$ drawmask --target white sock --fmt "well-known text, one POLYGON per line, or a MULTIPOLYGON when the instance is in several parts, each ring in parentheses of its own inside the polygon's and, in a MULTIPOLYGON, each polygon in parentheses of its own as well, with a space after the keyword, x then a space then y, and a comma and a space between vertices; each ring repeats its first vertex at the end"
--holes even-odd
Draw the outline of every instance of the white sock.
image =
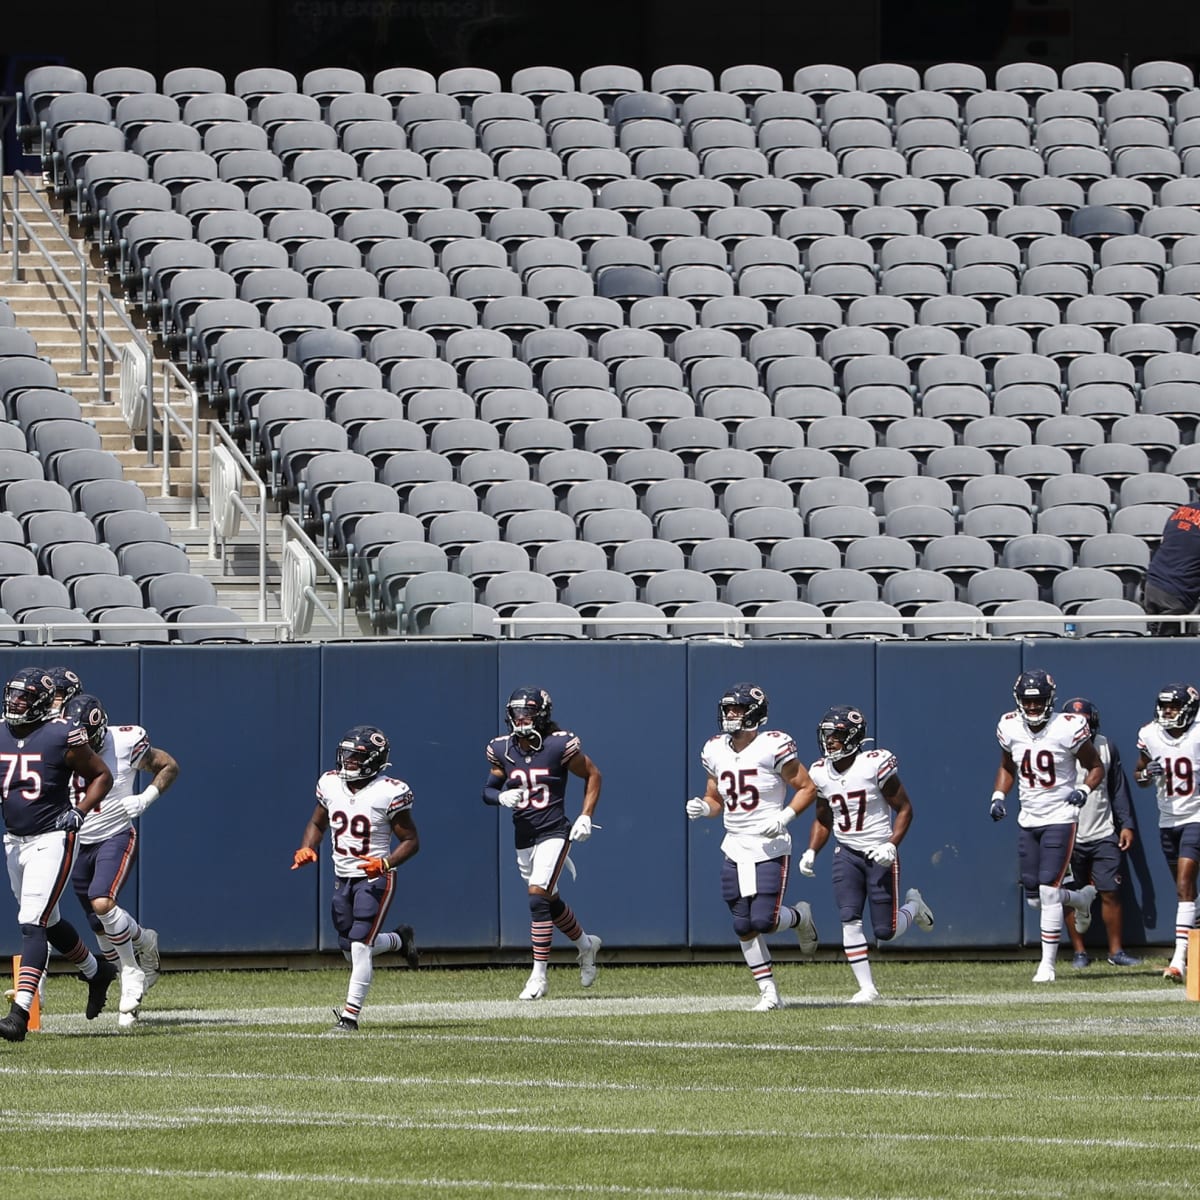
POLYGON ((773 966, 768 947, 759 935, 750 940, 740 942, 740 947, 746 962, 762 994, 774 988, 773 966))
POLYGON ((874 987, 872 973, 869 961, 868 945, 863 932, 862 920, 842 924, 842 934, 844 951, 860 989, 874 987))
POLYGON ((1171 965, 1183 970, 1186 964, 1188 935, 1195 922, 1197 905, 1196 901, 1179 901, 1177 905, 1177 913, 1175 935, 1175 945, 1171 965))
POLYGON ((785 905, 781 907, 778 921, 775 928, 775 932, 786 930, 794 927, 799 924, 799 912, 793 907, 785 905))
POLYGON ((1064 922, 1063 905, 1063 889, 1044 885, 1039 887, 1041 944, 1042 946, 1041 965, 1053 970, 1056 964, 1058 949, 1064 922))
POLYGON ((109 911, 103 914, 97 914, 104 928, 106 937, 120 961, 122 967, 137 969, 137 961, 132 941, 128 914, 119 906, 114 905, 109 911))
POLYGON ((346 1015, 356 1019, 362 1008, 373 977, 373 965, 371 947, 361 942, 353 942, 350 953, 352 968, 344 1011, 346 1015))

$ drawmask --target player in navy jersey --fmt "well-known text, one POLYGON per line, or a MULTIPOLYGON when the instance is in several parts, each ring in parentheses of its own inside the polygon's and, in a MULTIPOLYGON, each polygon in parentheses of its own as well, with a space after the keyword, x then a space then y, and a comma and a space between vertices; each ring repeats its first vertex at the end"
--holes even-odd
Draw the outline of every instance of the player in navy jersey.
POLYGON ((808 902, 784 905, 792 842, 786 826, 815 800, 815 787, 799 757, 794 740, 783 731, 764 729, 770 704, 764 689, 752 683, 739 683, 727 690, 718 703, 719 733, 707 740, 700 755, 707 779, 705 795, 687 800, 685 808, 689 820, 722 816, 726 833, 722 841, 721 894, 729 909, 740 949, 760 992, 753 1011, 772 1011, 782 1006, 774 977, 772 956, 763 935, 793 929, 803 955, 810 956, 817 950, 818 938, 808 902))
POLYGON ((344 956, 352 965, 345 1007, 335 1010, 333 1033, 357 1033, 359 1016, 373 978, 373 957, 394 951, 403 954, 411 968, 419 962, 412 926, 402 925, 392 932, 381 931, 395 892, 395 870, 419 851, 419 836, 412 816, 413 794, 407 783, 385 774, 390 746, 387 736, 375 726, 364 725, 351 728, 338 743, 334 770, 322 774, 316 786, 316 806, 293 858, 292 870, 317 861, 316 849, 327 829, 332 830, 331 849, 336 879, 331 906, 332 918, 344 956))
POLYGON ((518 998, 537 1001, 548 993, 547 968, 555 925, 577 946, 581 985, 588 988, 595 980, 601 938, 586 933, 573 912, 558 894, 558 880, 564 865, 573 871, 568 855, 569 843, 586 841, 592 834, 592 817, 600 796, 601 772, 582 750, 577 734, 559 728, 552 720, 552 702, 548 692, 536 687, 518 687, 511 695, 504 712, 511 733, 493 738, 485 751, 491 771, 483 789, 482 801, 512 810, 518 868, 528 888, 534 968, 518 998), (569 774, 585 781, 581 815, 572 823, 567 816, 564 801, 569 774))
POLYGON ((5 828, 4 842, 10 882, 18 902, 21 935, 21 967, 11 1010, 0 1022, 0 1037, 13 1042, 25 1039, 30 1008, 46 969, 50 946, 79 967, 88 984, 87 1019, 94 1019, 105 1007, 108 988, 118 972, 108 963, 92 956, 72 925, 60 916, 59 900, 69 880, 79 831, 86 815, 98 806, 112 786, 112 773, 90 747, 84 728, 50 715, 56 688, 52 677, 38 668, 23 668, 5 684, 0 742, 0 806, 5 828), (87 782, 78 807, 72 805, 72 776, 79 776, 87 782))

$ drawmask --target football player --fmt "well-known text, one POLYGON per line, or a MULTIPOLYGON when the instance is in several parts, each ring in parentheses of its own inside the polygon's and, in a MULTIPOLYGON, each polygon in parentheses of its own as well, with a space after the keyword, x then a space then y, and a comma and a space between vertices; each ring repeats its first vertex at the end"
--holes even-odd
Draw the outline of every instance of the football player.
POLYGON ((97 960, 85 946, 74 927, 61 916, 58 902, 68 882, 79 833, 87 814, 99 806, 113 784, 110 770, 89 745, 85 729, 49 715, 56 691, 52 677, 38 668, 20 669, 5 685, 0 733, 0 807, 6 831, 4 841, 10 883, 17 900, 21 935, 21 966, 11 1010, 0 1022, 0 1037, 16 1043, 25 1039, 31 1005, 46 969, 50 946, 79 967, 89 989, 85 1014, 90 1021, 103 1010, 116 971, 105 959, 97 960), (80 776, 86 783, 77 808, 72 802, 71 777, 80 776))
POLYGON ((91 748, 101 757, 113 776, 113 787, 104 801, 87 815, 79 834, 79 848, 72 874, 73 887, 106 960, 121 967, 121 984, 118 1023, 122 1029, 134 1026, 144 993, 158 980, 159 966, 157 931, 142 926, 117 903, 117 896, 135 860, 139 837, 132 823, 178 778, 178 764, 171 755, 151 745, 146 729, 136 725, 110 726, 106 712, 97 697, 81 692, 66 702, 65 717, 86 730, 91 748), (141 792, 134 791, 138 771, 153 772, 152 782, 141 792))
POLYGON ((326 830, 332 828, 331 852, 336 878, 331 910, 340 948, 352 967, 346 1002, 341 1010, 334 1008, 334 1033, 358 1032, 359 1017, 373 978, 373 957, 398 951, 412 968, 420 963, 412 926, 401 925, 393 932, 381 932, 395 891, 395 870, 419 851, 419 836, 411 813, 414 797, 407 783, 384 773, 391 745, 385 734, 373 725, 354 726, 338 742, 334 770, 323 773, 317 783, 315 809, 293 858, 293 870, 317 861, 316 849, 326 830))
POLYGON ((904 934, 913 924, 924 931, 933 928, 934 916, 917 888, 908 888, 903 906, 898 906, 899 876, 898 848, 912 823, 912 804, 899 776, 896 755, 882 748, 864 750, 868 727, 863 713, 853 706, 836 706, 828 710, 818 723, 817 734, 822 757, 808 768, 817 792, 817 805, 809 846, 798 863, 801 874, 813 876, 815 858, 833 833, 837 842, 831 872, 834 894, 842 924, 842 946, 859 988, 850 1001, 861 1005, 881 998, 874 984, 863 927, 863 912, 869 900, 873 931, 878 942, 890 941, 904 934))
MULTIPOLYGON (((1117 747, 1100 731, 1100 714, 1094 703, 1082 696, 1065 701, 1061 711, 1081 714, 1088 721, 1093 745, 1105 769, 1105 775, 1099 787, 1090 793, 1080 812, 1071 868, 1073 880, 1091 882, 1098 890, 1101 901, 1101 912, 1109 943, 1108 964, 1121 967, 1138 966, 1141 961, 1125 952, 1122 943, 1122 909, 1119 890, 1122 876, 1122 856, 1133 844, 1135 837, 1133 812, 1128 784, 1117 747)), ((1066 909, 1066 922, 1074 951, 1073 967, 1086 968, 1091 962, 1076 924, 1074 910, 1066 909)), ((1086 773, 1080 766, 1076 783, 1081 784, 1086 773)))
POLYGON ((577 946, 581 987, 590 987, 595 979, 601 938, 587 933, 568 904, 558 894, 558 881, 564 865, 574 874, 568 855, 570 843, 582 843, 592 835, 592 819, 601 793, 601 772, 582 748, 577 734, 559 728, 552 718, 552 699, 544 689, 523 685, 512 692, 504 710, 509 733, 490 740, 485 751, 490 770, 481 795, 485 804, 502 806, 512 812, 518 870, 527 886, 531 917, 532 971, 518 999, 530 1001, 543 998, 548 992, 547 968, 555 925, 577 946), (565 796, 569 774, 584 780, 583 809, 572 824, 565 811, 565 796))
POLYGON ((1194 686, 1182 682, 1165 685, 1157 695, 1154 720, 1140 728, 1134 778, 1139 787, 1155 786, 1159 813, 1160 843, 1177 885, 1177 910, 1174 951, 1163 977, 1179 984, 1185 981, 1188 933, 1195 925, 1197 902, 1197 880, 1200 855, 1200 728, 1195 721, 1200 707, 1200 694, 1194 686))
POLYGON ((1089 884, 1078 891, 1061 887, 1070 866, 1080 812, 1090 794, 1104 781, 1104 767, 1091 741, 1091 730, 1086 717, 1078 713, 1053 713, 1056 684, 1047 671, 1036 669, 1021 673, 1014 685, 1013 694, 1017 707, 1001 716, 996 731, 1002 752, 989 809, 994 822, 1007 816, 1006 798, 1016 782, 1020 801, 1018 846, 1021 880, 1029 906, 1040 910, 1041 960, 1032 982, 1053 982, 1066 903, 1076 909, 1075 928, 1081 936, 1089 926, 1097 888, 1089 884))
POLYGON ((80 676, 72 669, 62 666, 47 667, 45 673, 55 682, 55 695, 49 715, 56 717, 63 715, 68 702, 83 691, 83 685, 80 676))
POLYGON ((723 694, 718 703, 719 733, 707 740, 700 755, 707 778, 705 795, 688 800, 685 807, 689 819, 723 816, 726 833, 722 843, 721 894, 731 913, 742 953, 760 992, 752 1011, 770 1011, 781 1007, 770 952, 763 935, 793 928, 804 956, 814 955, 819 941, 808 902, 790 906, 783 904, 791 858, 790 822, 813 803, 816 792, 789 734, 765 728, 770 702, 764 689, 752 683, 736 683, 723 694))

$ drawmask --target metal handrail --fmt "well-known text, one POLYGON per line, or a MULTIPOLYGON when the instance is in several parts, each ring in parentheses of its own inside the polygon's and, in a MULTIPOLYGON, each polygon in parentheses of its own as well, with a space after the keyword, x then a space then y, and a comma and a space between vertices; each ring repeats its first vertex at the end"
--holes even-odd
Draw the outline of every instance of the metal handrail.
POLYGON ((294 518, 286 514, 281 521, 281 557, 289 541, 298 541, 324 574, 332 580, 336 589, 337 611, 335 616, 313 588, 306 587, 303 594, 313 602, 316 608, 336 630, 336 635, 343 638, 346 606, 346 583, 341 574, 331 563, 294 518))
MULTIPOLYGON (((125 622, 40 622, 22 623, 17 627, 24 635, 35 631, 38 636, 35 644, 44 645, 57 644, 52 631, 66 631, 66 642, 76 641, 79 631, 85 629, 95 632, 108 631, 141 630, 151 628, 162 630, 169 635, 182 627, 171 623, 161 626, 148 627, 146 620, 125 622)), ((290 624, 285 620, 239 620, 235 622, 225 621, 188 622, 186 628, 190 630, 219 630, 233 628, 240 630, 272 633, 275 641, 289 641, 291 637, 290 624)))
MULTIPOLYGON (((234 441, 218 421, 208 421, 210 464, 218 443, 229 453, 239 470, 239 486, 230 499, 258 535, 258 605, 260 622, 266 619, 266 533, 267 495, 265 483, 234 441), (242 493, 247 483, 258 497, 257 509, 251 509, 242 493)), ((217 532, 214 512, 210 504, 209 545, 210 556, 221 560, 223 575, 227 564, 226 538, 217 532)))

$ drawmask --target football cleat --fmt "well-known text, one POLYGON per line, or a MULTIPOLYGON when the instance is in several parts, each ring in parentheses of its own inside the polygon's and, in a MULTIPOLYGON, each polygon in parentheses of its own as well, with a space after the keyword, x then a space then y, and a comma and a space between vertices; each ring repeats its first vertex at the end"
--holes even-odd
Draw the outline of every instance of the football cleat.
POLYGON ((862 988, 850 998, 849 1003, 854 1004, 869 1004, 880 1000, 881 996, 877 989, 872 986, 868 986, 862 988))
POLYGON ((585 988, 589 987, 594 983, 598 967, 596 959, 597 953, 603 943, 598 936, 585 934, 581 942, 578 956, 581 986, 585 988))
POLYGON ((158 935, 154 929, 143 928, 139 947, 135 947, 138 963, 145 975, 144 992, 148 992, 158 980, 160 973, 160 963, 158 935))
POLYGON ((409 968, 415 969, 419 966, 420 960, 413 927, 409 925, 401 924, 393 931, 401 938, 400 954, 404 957, 409 968))
POLYGON ((136 1014, 145 990, 145 973, 138 967, 122 967, 120 972, 121 982, 121 991, 118 1011, 122 1014, 136 1014))
POLYGON ((108 988, 117 977, 118 971, 106 959, 100 958, 97 962, 97 973, 89 980, 81 974, 88 986, 88 996, 85 1011, 85 1015, 88 1020, 93 1020, 102 1012, 106 1005, 108 988))
POLYGON ((1045 983, 1054 982, 1056 978, 1055 967, 1043 963, 1039 967, 1033 978, 1032 982, 1037 983, 1045 983))
POLYGON ((336 1021, 329 1031, 332 1034, 351 1033, 360 1031, 357 1019, 349 1016, 334 1007, 333 1011, 336 1021))
POLYGON ((0 1020, 0 1037, 7 1041, 14 1042, 20 1042, 25 1040, 28 1026, 29 1016, 28 1012, 14 1002, 7 1016, 0 1020))
POLYGON ((1089 956, 1086 952, 1081 951, 1075 953, 1073 957, 1072 964, 1073 968, 1078 969, 1083 969, 1090 966, 1091 960, 1089 956))
POLYGON ((118 1025, 119 1029, 126 1030, 133 1028, 137 1023, 138 1017, 138 1011, 125 1012, 123 1011, 118 1013, 118 1025))
POLYGON ((921 929, 927 931, 934 927, 934 917, 932 911, 924 901, 920 891, 916 888, 911 888, 906 891, 905 904, 913 906, 913 922, 921 929))
POLYGON ((801 901, 794 906, 798 919, 794 929, 798 941, 801 954, 805 957, 813 957, 819 945, 819 938, 812 915, 811 904, 801 901))
POLYGON ((1075 925, 1077 933, 1081 935, 1085 934, 1090 927, 1092 920, 1092 907, 1096 899, 1097 889, 1090 884, 1079 891, 1079 902, 1073 905, 1075 909, 1075 925))
POLYGON ((1131 967, 1141 965, 1141 959, 1132 956, 1123 950, 1120 950, 1115 953, 1108 956, 1107 961, 1109 965, 1120 967, 1131 967))
POLYGON ((523 1001, 531 1001, 540 999, 545 997, 548 991, 548 984, 546 976, 533 973, 528 979, 518 998, 523 1001))
POLYGON ((777 991, 773 986, 762 992, 759 1000, 750 1011, 760 1012, 780 1009, 783 1005, 777 991))
POLYGON ((1172 963, 1163 972, 1163 978, 1172 982, 1181 984, 1185 982, 1185 976, 1182 968, 1172 963))

